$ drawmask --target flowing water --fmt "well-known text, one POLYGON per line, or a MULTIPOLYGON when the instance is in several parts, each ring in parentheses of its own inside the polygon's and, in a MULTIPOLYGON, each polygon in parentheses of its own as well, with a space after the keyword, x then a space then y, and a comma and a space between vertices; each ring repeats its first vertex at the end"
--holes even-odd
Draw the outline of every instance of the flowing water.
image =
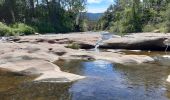
POLYGON ((111 33, 103 32, 105 33, 101 33, 101 38, 99 38, 99 39, 96 43, 94 50, 97 52, 99 52, 99 48, 98 50, 99 46, 103 43, 103 41, 111 39, 113 36, 111 33))
POLYGON ((60 61, 62 60, 56 62, 57 65, 62 66, 61 69, 64 71, 81 75, 87 76, 87 78, 82 80, 77 81, 72 83, 47 83, 30 82, 36 77, 24 76, 2 70, 0 72, 0 100, 170 100, 170 83, 167 83, 166 80, 167 77, 170 73, 170 64, 166 66, 158 63, 156 64, 145 64, 137 65, 135 64, 131 65, 127 65, 113 64, 107 61, 100 60, 92 61, 73 60, 69 61, 60 61))
POLYGON ((152 64, 132 65, 125 65, 127 66, 116 64, 116 65, 106 61, 99 60, 97 61, 75 61, 65 62, 61 61, 60 64, 65 66, 61 69, 69 72, 87 76, 89 77, 84 80, 81 80, 74 83, 73 84, 69 89, 69 91, 72 95, 72 99, 70 100, 169 100, 170 92, 170 86, 167 82, 166 84, 166 79, 170 72, 170 66, 164 66, 156 64, 152 64))

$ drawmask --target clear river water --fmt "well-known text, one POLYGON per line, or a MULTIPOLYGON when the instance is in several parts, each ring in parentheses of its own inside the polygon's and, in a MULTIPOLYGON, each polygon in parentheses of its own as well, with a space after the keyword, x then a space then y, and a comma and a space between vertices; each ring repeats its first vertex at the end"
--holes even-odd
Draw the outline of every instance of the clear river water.
POLYGON ((77 60, 63 61, 61 60, 56 62, 57 65, 61 66, 61 70, 68 72, 77 74, 87 76, 85 79, 70 83, 66 83, 44 82, 45 83, 31 82, 36 77, 27 76, 23 76, 15 73, 11 73, 2 69, 0 71, 0 100, 170 100, 170 83, 166 82, 166 78, 170 73, 170 65, 168 60, 166 64, 161 63, 141 64, 140 65, 136 64, 126 65, 114 64, 104 60, 88 61, 77 60))

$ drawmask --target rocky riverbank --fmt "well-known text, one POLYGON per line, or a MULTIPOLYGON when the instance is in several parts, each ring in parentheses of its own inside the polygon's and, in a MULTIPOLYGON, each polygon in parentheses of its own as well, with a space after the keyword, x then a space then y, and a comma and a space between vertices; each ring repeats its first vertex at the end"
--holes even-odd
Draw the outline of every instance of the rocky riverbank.
MULTIPOLYGON (((59 67, 53 63, 58 60, 63 59, 63 60, 76 59, 83 59, 92 60, 99 59, 106 60, 110 61, 114 63, 126 64, 131 63, 136 63, 140 64, 141 63, 154 62, 155 60, 154 58, 148 55, 143 55, 125 54, 121 52, 114 50, 109 50, 101 52, 96 52, 93 50, 85 50, 88 49, 94 48, 94 47, 99 38, 101 38, 101 35, 97 33, 72 33, 68 34, 43 35, 28 36, 14 37, 9 38, 0 42, 0 67, 7 69, 10 71, 19 73, 25 75, 35 75, 33 74, 40 76, 35 79, 37 81, 43 81, 54 80, 60 82, 70 82, 79 79, 86 78, 83 76, 77 75, 61 71, 59 67), (75 45, 79 47, 75 49, 72 49, 72 46, 76 46, 75 45)), ((170 38, 170 34, 154 33, 141 33, 137 34, 133 34, 122 37, 113 36, 113 38, 104 42, 100 47, 108 49, 130 49, 135 50, 133 49, 147 50, 151 51, 154 50, 165 50, 166 46, 164 41, 170 38)))

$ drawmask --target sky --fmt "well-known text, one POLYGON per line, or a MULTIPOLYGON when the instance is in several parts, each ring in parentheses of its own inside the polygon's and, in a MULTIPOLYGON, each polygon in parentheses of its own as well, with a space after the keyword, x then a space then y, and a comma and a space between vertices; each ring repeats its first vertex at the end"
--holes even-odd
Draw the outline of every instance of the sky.
POLYGON ((106 12, 106 10, 109 6, 109 5, 113 4, 114 0, 87 0, 87 12, 94 13, 103 13, 105 10, 106 12))

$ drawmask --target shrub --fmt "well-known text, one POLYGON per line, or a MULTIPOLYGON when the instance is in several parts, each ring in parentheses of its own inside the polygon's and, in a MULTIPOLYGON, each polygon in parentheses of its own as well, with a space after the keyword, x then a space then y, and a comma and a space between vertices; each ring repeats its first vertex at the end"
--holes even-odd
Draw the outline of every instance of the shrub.
POLYGON ((5 24, 1 22, 0 23, 0 36, 7 36, 22 35, 27 35, 35 33, 35 32, 34 28, 31 27, 25 24, 21 23, 14 24, 10 26, 8 26, 5 24))
POLYGON ((12 25, 13 31, 15 33, 19 33, 17 34, 24 35, 22 34, 27 35, 34 34, 35 33, 35 29, 25 24, 21 23, 17 23, 12 25))
POLYGON ((9 27, 5 24, 1 22, 0 23, 0 36, 6 36, 12 34, 12 28, 9 27))
POLYGON ((166 22, 161 22, 163 23, 157 24, 155 26, 160 32, 167 33, 168 31, 167 27, 166 26, 166 22))
POLYGON ((151 32, 155 30, 156 29, 154 25, 148 24, 149 25, 145 25, 143 28, 143 32, 151 32))
POLYGON ((73 44, 68 44, 70 45, 66 46, 67 48, 76 49, 80 49, 80 45, 76 43, 71 43, 73 44))

